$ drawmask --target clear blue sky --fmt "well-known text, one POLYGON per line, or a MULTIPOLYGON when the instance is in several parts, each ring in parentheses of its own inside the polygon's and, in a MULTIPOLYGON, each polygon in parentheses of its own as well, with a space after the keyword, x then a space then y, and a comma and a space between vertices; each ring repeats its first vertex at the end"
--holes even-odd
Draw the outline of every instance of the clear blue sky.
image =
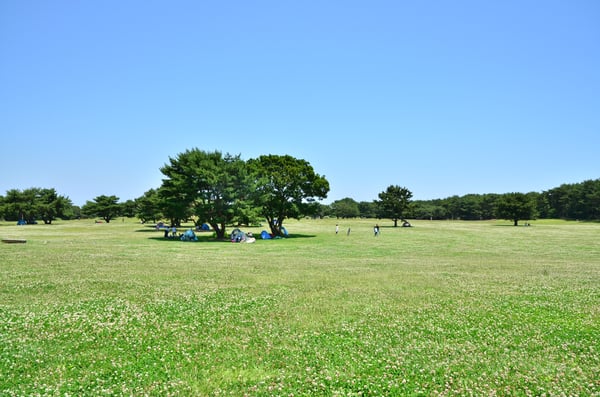
POLYGON ((194 147, 238 154, 247 159, 264 154, 287 154, 306 160, 330 182, 331 190, 326 203, 346 197, 369 202, 390 185, 406 186, 417 199, 431 199, 471 193, 539 192, 564 184, 600 178, 600 2, 595 0, 423 1, 284 1, 47 1, 5 0, 0 2, 0 195, 13 188, 52 187, 79 206, 103 193, 130 200, 161 184, 160 167, 177 154, 194 147))

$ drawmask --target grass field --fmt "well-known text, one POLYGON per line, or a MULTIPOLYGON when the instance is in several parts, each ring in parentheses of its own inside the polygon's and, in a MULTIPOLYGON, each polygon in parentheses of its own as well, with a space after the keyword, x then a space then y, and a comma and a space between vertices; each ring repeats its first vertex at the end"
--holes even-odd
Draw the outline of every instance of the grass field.
POLYGON ((336 220, 305 220, 286 223, 291 238, 245 244, 212 241, 208 232, 195 243, 165 240, 154 228, 119 219, 108 224, 95 224, 91 221, 56 222, 52 225, 16 226, 6 223, 0 225, 0 237, 28 239, 26 244, 0 244, 0 396, 156 395, 257 396, 400 396, 411 395, 600 396, 600 224, 538 220, 530 227, 512 227, 509 222, 445 222, 415 221, 412 228, 392 228, 390 221, 381 222, 381 237, 373 237, 371 220, 340 220, 340 235, 334 234, 336 220))

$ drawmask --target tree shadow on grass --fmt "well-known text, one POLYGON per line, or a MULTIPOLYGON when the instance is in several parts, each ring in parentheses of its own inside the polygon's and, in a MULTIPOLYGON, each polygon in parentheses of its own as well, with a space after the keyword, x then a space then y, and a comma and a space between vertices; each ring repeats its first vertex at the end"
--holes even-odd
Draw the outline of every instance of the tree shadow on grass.
POLYGON ((186 241, 182 240, 178 237, 173 238, 171 237, 158 236, 150 237, 148 238, 151 240, 157 241, 165 243, 196 243, 200 242, 221 243, 231 243, 230 239, 216 239, 212 234, 208 234, 204 235, 196 232, 197 241, 186 241))
POLYGON ((288 236, 284 237, 284 239, 291 238, 291 239, 300 238, 312 238, 316 237, 316 235, 310 234, 299 234, 295 233, 293 234, 289 234, 288 236))
MULTIPOLYGON (((216 239, 212 234, 208 235, 209 234, 196 233, 197 241, 185 241, 175 238, 160 236, 149 237, 150 241, 151 240, 157 241, 165 243, 226 243, 231 244, 231 240, 229 238, 223 239, 216 239)), ((313 238, 317 235, 301 234, 291 234, 286 237, 280 239, 276 238, 264 240, 259 237, 255 237, 257 241, 264 241, 281 240, 301 238, 313 238)))
POLYGON ((414 223, 413 225, 412 223, 411 226, 402 226, 400 223, 398 226, 388 225, 383 225, 385 226, 379 225, 379 229, 382 230, 395 230, 410 229, 414 229, 415 227, 414 223))
POLYGON ((141 233, 155 232, 153 233, 164 233, 164 229, 156 229, 156 227, 152 226, 146 226, 142 229, 138 229, 134 231, 136 232, 141 233))

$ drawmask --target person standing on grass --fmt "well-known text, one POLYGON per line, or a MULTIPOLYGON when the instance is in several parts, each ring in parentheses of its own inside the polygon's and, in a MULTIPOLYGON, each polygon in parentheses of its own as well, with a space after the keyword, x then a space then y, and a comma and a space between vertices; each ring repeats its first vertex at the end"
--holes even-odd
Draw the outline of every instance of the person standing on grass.
POLYGON ((374 227, 374 235, 375 237, 379 236, 379 226, 377 223, 374 227))
POLYGON ((339 226, 340 225, 336 224, 335 232, 336 236, 339 232, 339 226))

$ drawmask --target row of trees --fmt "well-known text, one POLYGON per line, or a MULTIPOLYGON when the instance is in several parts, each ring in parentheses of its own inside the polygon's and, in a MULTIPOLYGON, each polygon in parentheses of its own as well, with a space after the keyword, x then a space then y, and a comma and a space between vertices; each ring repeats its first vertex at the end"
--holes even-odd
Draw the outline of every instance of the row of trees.
MULTIPOLYGON (((324 217, 352 218, 356 217, 386 219, 392 219, 397 227, 397 221, 407 218, 418 219, 454 219, 469 220, 508 219, 517 224, 519 220, 526 220, 538 218, 553 218, 587 220, 600 220, 600 179, 571 184, 565 184, 541 193, 469 194, 462 196, 453 196, 443 199, 412 201, 412 192, 403 187, 392 185, 378 195, 379 200, 358 202, 349 197, 335 201, 328 205, 313 202, 308 202, 303 211, 294 212, 293 216, 308 215, 324 217)), ((165 193, 159 194, 159 190, 151 189, 133 203, 128 202, 129 214, 133 213, 144 221, 161 219, 167 217, 163 214, 165 206, 162 200, 165 193)), ((233 222, 239 224, 249 224, 260 221, 262 213, 250 205, 245 207, 240 206, 237 216, 231 218, 233 222)), ((112 195, 114 204, 117 199, 112 195)), ((105 198, 101 197, 99 201, 103 202, 105 198)), ((271 217, 271 221, 278 218, 271 217)))
MULTIPOLYGON (((539 218, 554 218, 578 220, 600 220, 600 179, 571 184, 564 184, 558 187, 542 192, 494 194, 469 194, 462 196, 452 196, 444 199, 426 200, 415 200, 404 208, 403 216, 408 218, 421 219, 448 219, 479 220, 494 219, 525 220, 539 218)), ((351 198, 344 198, 321 208, 320 214, 324 216, 333 216, 343 218, 361 217, 370 218, 389 218, 381 208, 377 201, 369 202, 357 202, 351 198)))
POLYGON ((473 205, 472 197, 457 197, 445 200, 425 201, 410 201, 411 192, 398 186, 390 186, 386 191, 379 194, 380 201, 366 202, 357 202, 350 198, 347 198, 333 202, 329 207, 323 207, 322 215, 335 216, 341 218, 363 217, 368 218, 392 219, 397 227, 397 221, 407 218, 422 219, 491 219, 498 218, 512 220, 516 226, 519 220, 527 220, 535 218, 536 211, 535 204, 530 195, 519 193, 510 193, 499 195, 494 195, 493 199, 484 200, 482 195, 477 205, 473 205), (486 216, 454 216, 453 210, 462 215, 468 214, 462 210, 481 214, 481 207, 486 207, 486 216))
POLYGON ((281 236, 284 219, 308 216, 350 218, 356 217, 392 219, 396 227, 398 221, 408 218, 425 219, 453 219, 474 220, 499 218, 513 220, 515 225, 521 220, 540 218, 555 218, 589 220, 600 220, 600 179, 573 184, 565 184, 542 193, 472 194, 441 199, 412 201, 412 192, 403 187, 392 185, 378 195, 379 199, 369 202, 357 202, 351 198, 345 198, 326 205, 316 202, 327 197, 329 184, 325 177, 316 174, 308 162, 288 156, 269 155, 245 161, 238 156, 192 149, 177 155, 160 169, 165 177, 161 186, 147 191, 139 198, 121 203, 116 196, 99 196, 82 207, 73 206, 69 198, 58 194, 54 189, 31 188, 21 191, 14 189, 7 192, 6 196, 0 196, 0 219, 33 223, 39 220, 49 224, 56 219, 70 219, 82 217, 99 217, 108 222, 119 216, 137 217, 144 222, 166 220, 173 225, 179 225, 185 220, 210 224, 220 238, 224 237, 227 225, 256 224, 266 220, 273 234, 281 236))
POLYGON ((274 177, 267 184, 255 185, 254 189, 234 178, 235 184, 223 183, 219 189, 207 183, 203 189, 199 189, 201 177, 192 188, 186 178, 198 178, 198 174, 190 173, 183 167, 176 167, 172 164, 164 169, 170 176, 160 189, 152 189, 136 200, 120 203, 118 197, 102 195, 86 203, 82 209, 72 206, 69 199, 59 195, 52 189, 33 188, 22 191, 11 190, 3 200, 1 206, 5 219, 35 223, 39 218, 49 225, 56 218, 73 218, 78 214, 102 218, 107 223, 119 216, 136 216, 145 221, 156 221, 168 217, 173 225, 180 225, 182 220, 193 219, 198 223, 209 222, 219 237, 224 235, 227 224, 254 224, 266 219, 273 233, 281 233, 284 218, 310 215, 349 218, 358 217, 392 219, 396 227, 399 220, 410 218, 445 218, 442 214, 450 214, 452 218, 473 219, 484 219, 497 217, 514 220, 516 226, 520 219, 532 219, 536 213, 535 203, 540 201, 540 195, 515 193, 496 195, 453 197, 444 202, 411 202, 412 192, 400 186, 389 186, 386 191, 379 193, 379 200, 359 203, 350 198, 335 201, 330 205, 322 205, 310 200, 304 193, 297 191, 297 202, 289 195, 293 184, 290 177, 286 183, 274 183, 274 177), (245 194, 246 199, 240 198, 239 193, 245 194), (241 190, 236 190, 231 186, 239 186, 241 190))
POLYGON ((444 199, 415 202, 413 217, 417 218, 434 219, 458 219, 471 220, 500 218, 508 219, 503 209, 507 200, 516 199, 532 207, 530 217, 520 219, 549 218, 580 220, 600 220, 600 179, 595 179, 573 184, 564 184, 558 187, 542 192, 499 194, 471 194, 460 197, 454 196, 444 199))
POLYGON ((34 224, 41 221, 45 224, 50 224, 57 219, 69 220, 84 217, 99 217, 108 222, 118 216, 136 217, 136 202, 132 200, 124 202, 119 202, 119 198, 115 196, 98 196, 93 201, 89 201, 82 207, 75 206, 67 196, 59 195, 54 188, 39 188, 35 187, 22 190, 14 189, 7 191, 6 196, 0 196, 0 218, 9 221, 17 221, 24 224, 34 224))
POLYGON ((245 161, 238 156, 192 149, 169 159, 169 163, 160 169, 165 176, 159 189, 151 189, 134 201, 120 203, 118 197, 102 195, 87 203, 80 209, 73 206, 68 198, 57 195, 54 189, 43 189, 33 188, 22 191, 10 190, 5 198, 0 196, 0 217, 9 220, 22 220, 32 224, 41 219, 48 223, 57 218, 90 217, 100 217, 107 223, 119 216, 137 216, 143 221, 166 219, 173 225, 179 226, 184 220, 193 220, 196 224, 209 223, 218 238, 224 238, 227 226, 233 224, 254 224, 266 220, 272 233, 276 235, 284 235, 283 223, 287 219, 314 214, 317 210, 316 199, 325 199, 330 188, 326 178, 316 173, 307 161, 288 156, 268 155, 245 161))
POLYGON ((6 196, 0 196, 0 218, 10 221, 18 221, 26 223, 35 223, 41 220, 46 224, 50 224, 56 219, 71 219, 76 216, 77 208, 75 208, 69 198, 58 194, 54 188, 30 188, 23 190, 12 189, 6 192, 6 196))

